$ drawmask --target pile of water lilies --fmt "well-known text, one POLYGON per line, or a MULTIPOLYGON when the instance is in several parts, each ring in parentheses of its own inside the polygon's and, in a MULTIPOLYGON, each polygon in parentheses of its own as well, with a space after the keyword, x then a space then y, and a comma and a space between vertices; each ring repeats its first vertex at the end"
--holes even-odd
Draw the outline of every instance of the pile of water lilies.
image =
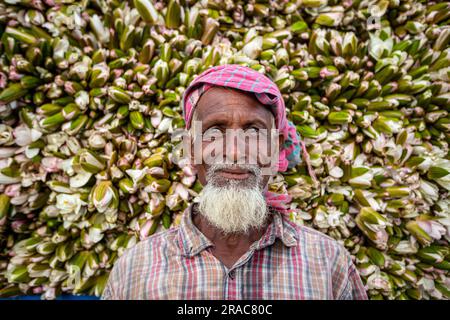
POLYGON ((167 1, 145 0, 5 0, 0 3, 0 297, 36 293, 49 300, 62 293, 101 294, 115 261, 125 250, 154 233, 177 225, 183 211, 202 188, 188 165, 174 162, 175 145, 170 133, 184 126, 180 105, 182 93, 195 76, 210 66, 228 63, 244 64, 273 78, 283 94, 289 115, 306 144, 315 176, 311 177, 304 163, 282 175, 275 176, 269 188, 275 192, 287 192, 293 197, 291 219, 319 230, 340 241, 352 255, 371 299, 450 299, 450 160, 449 153, 450 131, 450 2, 402 0, 279 0, 171 0, 167 1))

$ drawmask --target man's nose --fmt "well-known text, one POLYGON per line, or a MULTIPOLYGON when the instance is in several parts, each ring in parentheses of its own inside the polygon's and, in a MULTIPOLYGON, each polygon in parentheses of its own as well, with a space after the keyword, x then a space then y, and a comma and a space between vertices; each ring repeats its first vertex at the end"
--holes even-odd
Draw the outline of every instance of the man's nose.
POLYGON ((245 140, 243 139, 238 130, 231 130, 230 134, 227 133, 225 139, 225 162, 228 163, 238 164, 242 164, 246 163, 246 154, 247 148, 245 140))

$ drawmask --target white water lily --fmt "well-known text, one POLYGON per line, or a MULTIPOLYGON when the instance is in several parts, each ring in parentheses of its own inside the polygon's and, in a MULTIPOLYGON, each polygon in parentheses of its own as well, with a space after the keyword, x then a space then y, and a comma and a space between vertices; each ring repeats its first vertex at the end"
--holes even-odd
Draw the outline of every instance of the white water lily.
POLYGON ((99 228, 95 227, 90 227, 88 233, 88 237, 91 243, 93 244, 97 243, 103 239, 104 235, 103 231, 99 228))
POLYGON ((372 209, 376 211, 380 211, 382 206, 375 198, 376 194, 366 190, 362 190, 364 197, 367 201, 372 209))
POLYGON ((340 186, 342 185, 332 186, 331 185, 326 187, 326 189, 328 193, 338 193, 343 195, 346 197, 352 197, 354 192, 351 186, 340 186))
POLYGON ((92 134, 88 139, 89 145, 93 148, 98 149, 103 148, 106 144, 106 142, 102 135, 98 134, 92 134))
POLYGON ((433 160, 429 157, 422 157, 425 159, 416 167, 419 169, 423 171, 423 172, 428 171, 428 170, 433 163, 433 160))
POLYGON ((417 283, 418 287, 422 290, 424 291, 431 296, 436 299, 442 299, 442 293, 438 290, 436 289, 434 280, 426 277, 422 277, 417 283))
POLYGON ((97 210, 99 212, 103 214, 106 219, 107 223, 114 223, 117 218, 118 207, 119 203, 119 196, 117 191, 113 185, 111 181, 100 181, 91 191, 90 196, 91 202, 97 210))
POLYGON ((7 176, 7 175, 0 173, 0 184, 5 184, 5 185, 9 184, 13 184, 21 181, 23 179, 20 176, 16 177, 7 176))
POLYGON ((386 121, 385 119, 385 124, 389 127, 393 134, 394 133, 398 133, 402 128, 402 122, 394 119, 387 119, 386 121))
POLYGON ((369 290, 373 289, 387 292, 390 290, 391 284, 390 284, 388 276, 384 273, 380 272, 374 272, 373 274, 369 276, 367 280, 367 284, 366 284, 369 290))
POLYGON ((341 224, 340 218, 342 214, 339 210, 331 208, 327 210, 327 215, 328 213, 327 219, 328 225, 332 227, 336 227, 341 224))
POLYGON ((160 123, 158 127, 158 131, 161 133, 163 133, 168 132, 172 122, 172 118, 166 117, 164 117, 162 121, 160 123))
POLYGON ((69 214, 73 213, 78 214, 83 206, 88 204, 80 199, 80 194, 59 194, 56 198, 56 206, 60 211, 61 214, 69 214))
POLYGON ((162 114, 161 110, 156 109, 152 111, 151 116, 151 122, 152 126, 158 128, 163 118, 163 114, 162 114))
POLYGON ((125 171, 131 178, 133 181, 134 185, 136 185, 144 178, 148 171, 148 168, 146 167, 142 169, 129 169, 125 171))
POLYGON ((394 161, 398 161, 401 157, 403 153, 404 148, 403 147, 399 145, 395 145, 395 146, 389 148, 386 154, 392 157, 394 161))
POLYGON ((329 171, 329 175, 333 177, 338 179, 342 177, 343 175, 343 171, 340 167, 336 166, 334 167, 329 171))
POLYGON ((63 132, 60 132, 56 133, 50 134, 46 136, 48 145, 46 147, 49 151, 58 152, 61 146, 67 141, 68 137, 68 135, 63 132))
POLYGON ((344 139, 348 133, 346 130, 340 130, 336 132, 332 132, 332 133, 327 135, 327 141, 340 141, 344 139))
POLYGON ((180 195, 174 194, 170 195, 167 195, 166 198, 166 205, 169 209, 173 210, 177 205, 181 203, 181 200, 179 196, 180 195))
POLYGON ((250 58, 252 59, 256 59, 260 54, 262 50, 263 41, 263 37, 261 36, 256 36, 242 48, 242 52, 250 58))
POLYGON ((14 143, 14 139, 13 130, 12 128, 4 124, 0 124, 0 145, 3 145, 8 146, 14 143))
POLYGON ((183 184, 175 182, 173 185, 174 191, 174 193, 178 195, 184 200, 188 200, 189 196, 189 194, 188 190, 183 184))
POLYGON ((381 133, 373 140, 372 141, 373 148, 377 151, 382 152, 385 147, 387 143, 385 135, 382 133, 381 133))
POLYGON ((413 254, 417 253, 418 249, 418 245, 417 242, 414 237, 410 237, 410 239, 408 240, 403 240, 398 243, 394 249, 395 252, 399 254, 403 254, 407 255, 409 254, 413 254))
POLYGON ((80 91, 75 94, 75 102, 81 109, 85 109, 89 103, 89 96, 87 92, 85 91, 80 91))
POLYGON ((148 237, 148 234, 151 227, 153 223, 153 220, 151 219, 146 221, 140 226, 138 232, 139 230, 140 239, 142 240, 148 237))
POLYGON ((94 174, 99 172, 104 169, 105 165, 102 158, 94 152, 86 149, 83 149, 79 151, 79 162, 85 171, 88 171, 94 174))
POLYGON ((11 185, 7 185, 4 191, 4 194, 10 197, 14 197, 19 196, 21 187, 21 184, 9 184, 11 185))
POLYGON ((104 26, 102 21, 98 15, 94 14, 90 19, 90 22, 92 29, 95 33, 100 42, 104 43, 108 43, 110 38, 110 34, 108 29, 104 26))
POLYGON ((445 227, 438 222, 437 221, 427 220, 417 220, 417 223, 421 229, 423 229, 428 235, 437 240, 439 240, 446 232, 447 231, 445 227))
POLYGON ((62 170, 69 175, 69 176, 74 174, 75 170, 74 172, 73 165, 74 159, 73 157, 62 161, 61 166, 62 170))
POLYGON ((377 35, 370 33, 369 36, 370 36, 369 49, 369 53, 374 59, 378 60, 385 56, 392 51, 393 45, 394 45, 393 38, 388 36, 386 36, 384 40, 379 36, 381 35, 377 35))
POLYGON ((37 140, 42 136, 42 132, 39 131, 35 129, 29 129, 27 125, 23 124, 15 128, 14 131, 15 143, 20 146, 26 146, 37 140))
POLYGON ((360 153, 354 160, 353 163, 353 167, 364 167, 367 163, 367 157, 364 153, 360 153))
POLYGON ((329 225, 327 217, 327 213, 323 210, 319 208, 316 212, 313 220, 315 225, 319 228, 325 229, 329 227, 329 225))
POLYGON ((186 186, 189 187, 191 187, 194 183, 196 180, 197 179, 195 175, 191 175, 193 176, 185 176, 181 179, 181 183, 186 186))
POLYGON ((98 199, 94 199, 94 204, 98 211, 100 212, 104 212, 109 208, 108 206, 112 200, 114 196, 113 192, 110 190, 106 188, 104 194, 102 198, 98 199))
POLYGON ((155 215, 161 212, 164 206, 164 200, 165 202, 164 196, 163 196, 159 193, 151 193, 148 209, 152 215, 155 215))
POLYGON ((69 183, 71 188, 79 188, 84 186, 89 180, 92 176, 92 173, 87 172, 83 170, 80 170, 78 173, 70 178, 69 183))
POLYGON ((356 186, 365 187, 369 187, 371 184, 373 178, 373 174, 370 170, 365 173, 359 176, 353 178, 349 180, 349 183, 356 186))
POLYGON ((22 148, 6 147, 2 147, 4 148, 0 148, 0 159, 5 159, 13 156, 17 151, 21 149, 22 148))
POLYGON ((379 271, 379 269, 376 265, 370 264, 364 267, 359 267, 358 270, 360 275, 366 277, 374 273, 375 272, 379 271))
POLYGON ((36 148, 29 148, 29 146, 28 146, 26 147, 25 148, 25 154, 27 158, 31 159, 38 155, 40 151, 40 149, 36 148))
POLYGON ((438 178, 433 179, 437 182, 437 183, 449 191, 450 191, 450 160, 439 158, 434 161, 433 165, 434 167, 438 167, 444 172, 446 172, 446 174, 438 178))
POLYGON ((166 205, 171 209, 175 208, 178 205, 184 200, 185 201, 189 198, 189 194, 188 190, 183 184, 176 182, 174 182, 174 183, 171 188, 172 188, 171 194, 166 195, 166 205))
POLYGON ((308 212, 304 211, 300 211, 297 215, 297 219, 298 218, 301 220, 310 220, 312 219, 312 215, 308 212))
POLYGON ((158 167, 151 167, 153 168, 148 168, 148 174, 149 174, 155 177, 160 176, 160 177, 164 176, 165 172, 164 168, 158 167))
POLYGON ((434 184, 423 179, 420 179, 420 184, 419 189, 425 200, 430 203, 433 203, 438 200, 439 196, 439 188, 435 185, 434 184))
POLYGON ((10 202, 14 205, 21 205, 25 203, 28 200, 29 196, 29 195, 24 193, 17 196, 11 198, 10 202))

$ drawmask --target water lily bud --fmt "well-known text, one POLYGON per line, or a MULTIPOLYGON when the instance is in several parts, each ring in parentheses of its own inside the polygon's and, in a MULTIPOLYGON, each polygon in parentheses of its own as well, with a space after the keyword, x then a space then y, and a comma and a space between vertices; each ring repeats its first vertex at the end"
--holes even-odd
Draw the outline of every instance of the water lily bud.
POLYGON ((101 181, 93 188, 90 197, 90 202, 100 213, 104 213, 108 222, 113 223, 117 218, 117 211, 119 203, 119 199, 117 191, 110 181, 101 181))
POLYGON ((144 21, 149 23, 154 24, 158 21, 159 17, 158 12, 151 1, 149 0, 134 0, 134 5, 138 11, 140 15, 144 21))
POLYGON ((4 224, 5 226, 6 218, 7 218, 10 206, 10 199, 7 195, 3 194, 0 194, 0 230, 4 224))
POLYGON ((442 225, 435 221, 429 220, 416 220, 414 221, 409 221, 406 225, 406 229, 411 232, 411 233, 421 244, 426 245, 430 245, 433 239, 440 239, 442 235, 446 232, 445 228, 442 225))
POLYGON ((105 168, 105 163, 103 159, 92 151, 91 151, 87 149, 81 149, 78 153, 74 160, 74 166, 77 171, 78 166, 79 167, 86 172, 90 173, 95 174, 101 171, 105 168))
POLYGON ((387 219, 372 209, 368 207, 363 207, 355 219, 355 221, 359 229, 375 244, 378 249, 382 250, 386 250, 387 242, 389 237, 385 229, 388 225, 387 219))

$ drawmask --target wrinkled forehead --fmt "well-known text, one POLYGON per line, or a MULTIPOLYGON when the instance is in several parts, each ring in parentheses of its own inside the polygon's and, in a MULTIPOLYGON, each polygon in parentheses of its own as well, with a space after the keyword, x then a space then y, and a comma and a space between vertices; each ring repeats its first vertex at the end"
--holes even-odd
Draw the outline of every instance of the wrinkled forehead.
MULTIPOLYGON (((200 113, 208 113, 208 108, 213 107, 218 107, 227 112, 227 107, 231 105, 241 105, 244 107, 248 105, 264 108, 270 112, 271 116, 271 121, 274 121, 276 116, 276 105, 269 104, 265 105, 260 102, 255 94, 252 92, 242 90, 223 86, 214 86, 201 93, 193 109, 192 120, 201 118, 199 116, 200 113), (198 107, 202 106, 202 108, 198 107)), ((249 114, 250 118, 251 114, 249 114)))

